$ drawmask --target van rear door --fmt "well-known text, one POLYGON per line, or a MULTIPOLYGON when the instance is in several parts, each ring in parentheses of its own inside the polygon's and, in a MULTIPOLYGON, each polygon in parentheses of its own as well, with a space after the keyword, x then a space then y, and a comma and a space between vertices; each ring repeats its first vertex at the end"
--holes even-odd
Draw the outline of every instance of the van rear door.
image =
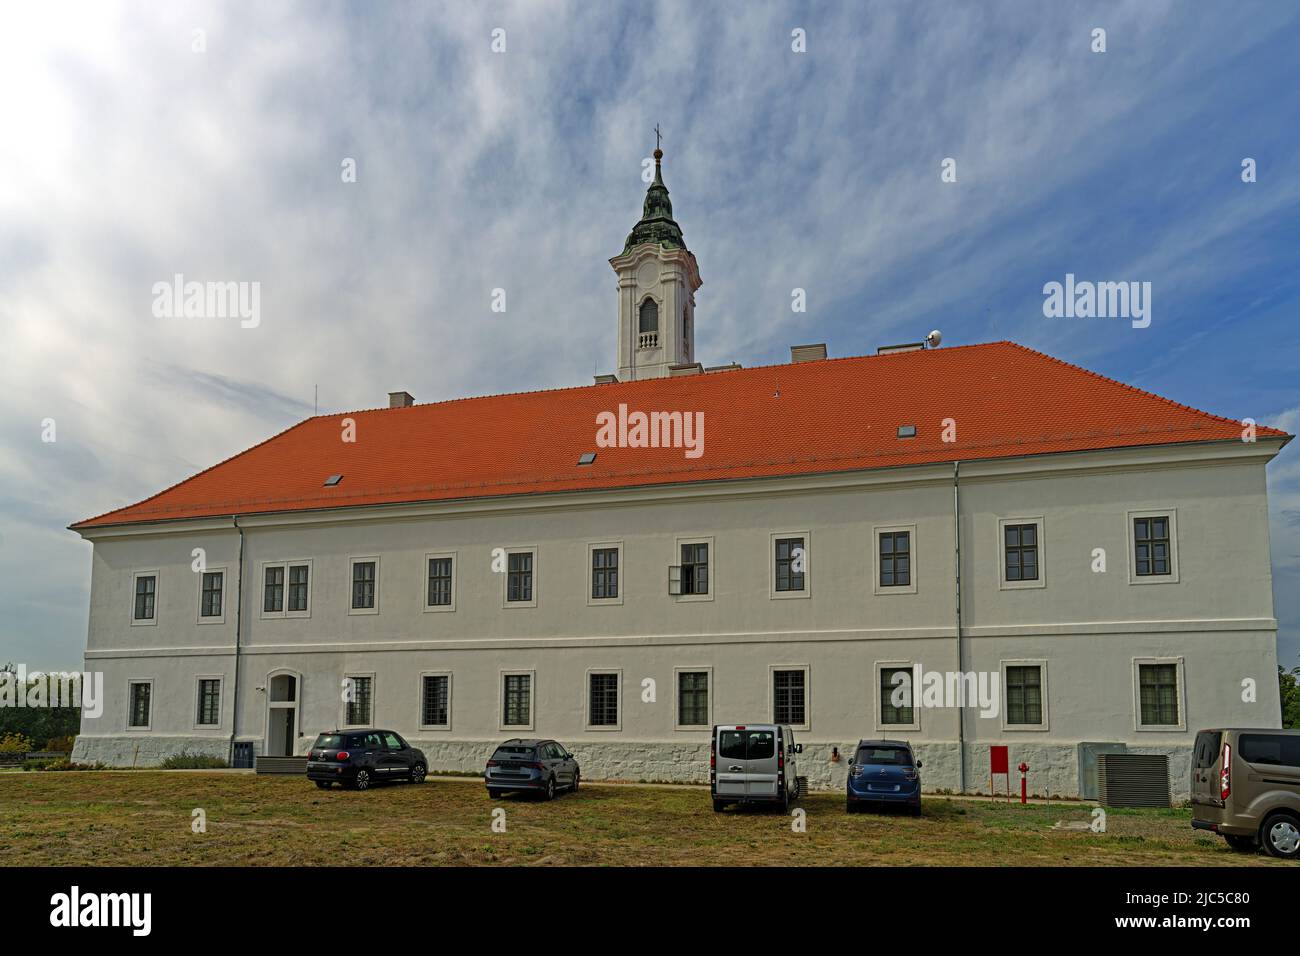
POLYGON ((1217 731, 1202 731, 1197 734, 1194 747, 1192 763, 1190 797, 1192 803, 1207 806, 1222 807, 1219 786, 1220 763, 1222 752, 1221 733, 1217 731))
POLYGON ((747 774, 746 741, 748 732, 744 729, 726 728, 718 728, 718 734, 715 772, 715 790, 718 798, 741 798, 747 795, 747 774))
POLYGON ((778 773, 776 729, 755 729, 747 731, 747 746, 746 750, 747 766, 748 795, 752 797, 775 799, 778 795, 778 773))

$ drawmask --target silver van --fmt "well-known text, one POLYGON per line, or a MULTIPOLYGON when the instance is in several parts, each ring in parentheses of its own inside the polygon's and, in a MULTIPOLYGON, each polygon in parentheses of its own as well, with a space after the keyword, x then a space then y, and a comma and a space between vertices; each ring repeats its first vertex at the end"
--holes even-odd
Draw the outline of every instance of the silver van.
POLYGON ((1235 851, 1254 852, 1261 846, 1271 855, 1286 859, 1300 859, 1300 730, 1223 728, 1199 731, 1196 738, 1191 771, 1192 828, 1220 834, 1235 851))
POLYGON ((730 803, 769 803, 779 805, 784 811, 800 795, 795 756, 802 752, 802 746, 796 743, 790 726, 770 724, 743 724, 739 725, 714 725, 712 733, 710 764, 710 783, 714 812, 720 812, 730 803))

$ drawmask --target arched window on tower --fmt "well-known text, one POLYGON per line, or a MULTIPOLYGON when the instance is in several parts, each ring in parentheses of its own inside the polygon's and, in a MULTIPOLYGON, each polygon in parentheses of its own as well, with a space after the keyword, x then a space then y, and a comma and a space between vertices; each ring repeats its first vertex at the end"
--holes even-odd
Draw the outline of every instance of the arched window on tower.
POLYGON ((638 348, 653 348, 658 346, 658 305, 653 298, 647 297, 641 304, 639 311, 639 325, 638 348))

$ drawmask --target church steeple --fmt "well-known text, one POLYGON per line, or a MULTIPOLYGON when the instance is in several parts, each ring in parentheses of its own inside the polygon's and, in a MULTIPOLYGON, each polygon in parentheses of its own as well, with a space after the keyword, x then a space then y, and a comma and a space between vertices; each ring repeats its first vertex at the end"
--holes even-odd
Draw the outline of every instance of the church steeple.
POLYGON ((663 151, 658 145, 654 152, 655 174, 644 199, 642 216, 627 237, 623 252, 609 261, 619 277, 618 379, 625 381, 670 375, 672 367, 694 363, 694 292, 702 285, 695 256, 687 249, 682 231, 673 217, 671 201, 662 176, 663 151))
POLYGON ((654 150, 655 174, 644 200, 642 218, 633 228, 625 243, 624 255, 637 245, 650 242, 659 244, 665 247, 687 250, 681 228, 673 218, 672 207, 667 188, 662 179, 662 148, 654 150))

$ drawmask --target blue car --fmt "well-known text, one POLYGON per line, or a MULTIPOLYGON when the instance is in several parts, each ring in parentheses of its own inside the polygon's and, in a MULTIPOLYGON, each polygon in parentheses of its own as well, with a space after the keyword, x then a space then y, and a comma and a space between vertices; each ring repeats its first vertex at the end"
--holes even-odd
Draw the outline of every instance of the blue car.
POLYGON ((861 740, 848 770, 846 793, 846 811, 852 813, 865 804, 880 807, 891 805, 905 806, 914 816, 921 813, 921 783, 919 771, 922 765, 914 756, 912 749, 907 742, 895 740, 861 740))

